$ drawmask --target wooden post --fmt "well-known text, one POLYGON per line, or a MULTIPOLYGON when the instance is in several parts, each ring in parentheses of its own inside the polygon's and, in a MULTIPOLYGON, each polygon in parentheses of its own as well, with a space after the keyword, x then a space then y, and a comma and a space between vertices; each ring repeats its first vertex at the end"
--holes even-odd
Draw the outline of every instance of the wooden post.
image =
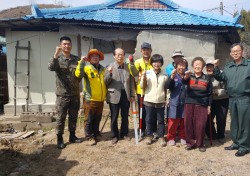
POLYGON ((81 47, 81 36, 79 33, 77 36, 77 48, 78 56, 80 59, 82 54, 81 47))

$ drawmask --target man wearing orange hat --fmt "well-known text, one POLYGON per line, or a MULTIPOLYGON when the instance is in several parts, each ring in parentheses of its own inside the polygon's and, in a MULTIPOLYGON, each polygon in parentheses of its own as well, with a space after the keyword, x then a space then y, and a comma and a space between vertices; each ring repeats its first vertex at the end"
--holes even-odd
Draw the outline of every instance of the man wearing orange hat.
POLYGON ((97 144, 97 137, 100 136, 99 127, 102 115, 104 103, 106 96, 107 91, 106 86, 104 82, 104 78, 105 68, 98 63, 103 60, 104 60, 104 56, 102 52, 101 52, 96 49, 91 49, 88 53, 87 57, 83 56, 79 62, 74 75, 78 78, 84 78, 84 89, 83 91, 85 99, 84 106, 84 121, 85 135, 89 142, 91 146, 97 144), (90 64, 86 66, 86 62, 90 62, 90 64))

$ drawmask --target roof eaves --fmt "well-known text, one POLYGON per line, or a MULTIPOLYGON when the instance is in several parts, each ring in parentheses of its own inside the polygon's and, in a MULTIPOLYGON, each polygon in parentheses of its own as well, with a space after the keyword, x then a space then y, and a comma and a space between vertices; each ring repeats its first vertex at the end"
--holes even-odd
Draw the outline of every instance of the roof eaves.
POLYGON ((233 20, 233 23, 237 24, 241 22, 240 21, 242 17, 241 15, 236 15, 233 20))

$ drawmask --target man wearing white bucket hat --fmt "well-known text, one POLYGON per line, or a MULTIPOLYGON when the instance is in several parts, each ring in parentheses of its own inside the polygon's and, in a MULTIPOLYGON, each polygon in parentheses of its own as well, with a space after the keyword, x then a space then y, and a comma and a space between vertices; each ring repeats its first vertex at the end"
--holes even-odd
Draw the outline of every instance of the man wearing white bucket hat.
POLYGON ((166 73, 168 77, 170 76, 175 67, 176 63, 180 61, 182 58, 183 60, 184 55, 183 55, 181 50, 179 49, 175 49, 177 50, 174 50, 172 57, 172 59, 175 61, 173 62, 168 65, 167 65, 166 69, 166 73))

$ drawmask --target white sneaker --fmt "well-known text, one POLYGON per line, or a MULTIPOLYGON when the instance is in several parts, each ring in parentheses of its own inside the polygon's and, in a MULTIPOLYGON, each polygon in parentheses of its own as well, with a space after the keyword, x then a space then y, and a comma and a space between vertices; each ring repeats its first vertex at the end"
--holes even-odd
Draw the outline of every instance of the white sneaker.
POLYGON ((183 145, 186 145, 186 140, 182 139, 180 139, 180 143, 183 145))
POLYGON ((153 140, 158 140, 159 138, 158 134, 155 132, 153 134, 153 140))
POLYGON ((166 141, 164 137, 159 138, 160 141, 160 145, 163 147, 165 147, 167 145, 166 141))
POLYGON ((145 140, 145 143, 148 145, 152 144, 152 137, 148 136, 147 136, 145 140))
POLYGON ((168 143, 169 146, 174 146, 175 145, 175 141, 173 140, 169 140, 168 143))
POLYGON ((97 143, 95 138, 93 137, 91 137, 88 142, 90 146, 96 145, 97 143))

